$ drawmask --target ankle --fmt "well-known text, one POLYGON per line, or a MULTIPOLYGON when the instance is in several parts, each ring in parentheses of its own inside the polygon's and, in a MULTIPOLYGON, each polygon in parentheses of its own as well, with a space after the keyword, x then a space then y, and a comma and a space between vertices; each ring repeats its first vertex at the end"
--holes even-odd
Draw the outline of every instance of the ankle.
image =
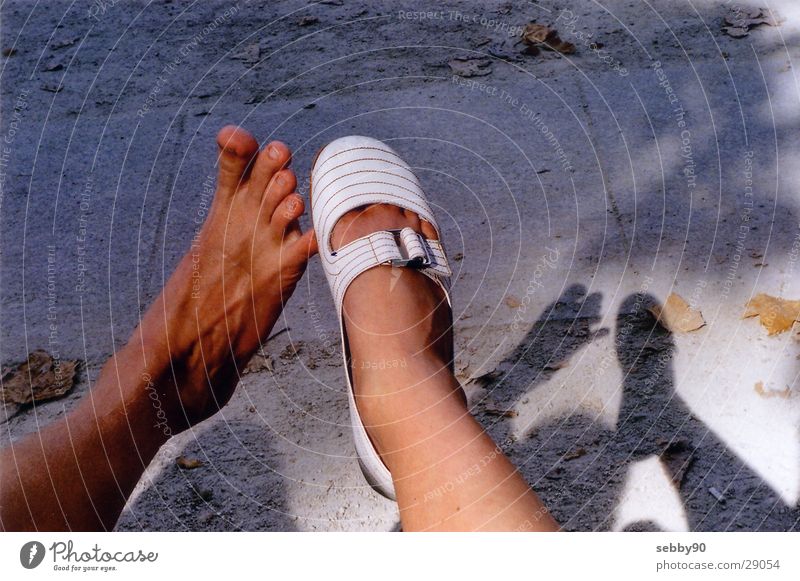
POLYGON ((407 360, 406 364, 398 363, 397 367, 380 368, 382 361, 353 360, 354 389, 358 407, 366 426, 395 423, 419 415, 431 407, 454 396, 463 402, 463 396, 458 383, 453 376, 447 363, 433 354, 421 356, 401 356, 399 361, 407 360))

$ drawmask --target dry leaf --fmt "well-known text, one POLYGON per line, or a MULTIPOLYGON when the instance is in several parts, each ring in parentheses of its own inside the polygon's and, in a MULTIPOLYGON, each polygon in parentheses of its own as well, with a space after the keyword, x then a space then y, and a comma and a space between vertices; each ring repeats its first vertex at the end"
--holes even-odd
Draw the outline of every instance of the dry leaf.
POLYGON ((663 306, 655 305, 647 309, 659 322, 664 328, 673 333, 684 333, 694 331, 704 326, 705 322, 700 311, 691 309, 684 299, 675 293, 671 293, 668 297, 663 306))
POLYGON ((242 48, 240 52, 234 54, 229 58, 236 60, 241 60, 248 64, 256 64, 260 59, 260 45, 257 41, 242 48))
POLYGON ((482 411, 487 415, 501 417, 512 418, 518 416, 518 412, 514 410, 504 410, 492 407, 487 407, 482 411))
POLYGON ((204 464, 201 460, 192 458, 188 458, 184 456, 179 456, 176 460, 176 464, 182 469, 189 470, 197 468, 203 466, 204 464))
POLYGON ((561 360, 554 362, 548 362, 544 367, 545 370, 557 370, 562 369, 568 366, 569 364, 568 360, 561 360))
POLYGON ((491 66, 491 62, 489 59, 466 57, 459 57, 447 62, 454 74, 463 77, 472 77, 489 75, 492 71, 491 66))
POLYGON ((679 487, 681 484, 686 473, 694 461, 694 448, 684 441, 679 440, 669 444, 660 456, 666 467, 674 483, 679 487))
POLYGON ((251 359, 241 374, 245 375, 251 373, 255 373, 266 370, 270 372, 274 371, 272 357, 259 352, 256 352, 251 359))
POLYGON ((564 460, 567 461, 573 460, 579 458, 587 454, 586 448, 580 447, 564 455, 564 460))
POLYGON ((766 388, 765 389, 764 382, 760 381, 755 384, 755 390, 758 395, 765 398, 770 398, 777 397, 786 399, 790 397, 791 393, 790 389, 788 386, 783 390, 774 390, 766 388))
POLYGON ((796 321, 800 321, 800 300, 787 300, 762 293, 757 295, 748 302, 743 318, 759 316, 761 325, 767 329, 769 335, 779 334, 790 329, 796 321))
POLYGON ((2 401, 20 404, 29 404, 33 402, 39 402, 61 397, 72 389, 74 382, 78 362, 73 360, 54 360, 50 354, 42 350, 38 350, 31 353, 26 361, 22 363, 12 370, 4 371, 2 383, 2 401))
POLYGON ((556 30, 534 22, 530 22, 523 31, 522 36, 523 41, 530 46, 536 48, 543 48, 555 51, 564 54, 573 54, 576 52, 574 44, 564 41, 560 39, 556 30))
POLYGON ((513 309, 513 308, 517 308, 521 306, 521 302, 520 301, 516 296, 512 295, 508 295, 505 299, 504 301, 507 306, 513 309))
POLYGON ((737 7, 731 10, 724 20, 724 25, 721 30, 726 34, 734 38, 741 38, 749 35, 749 30, 761 25, 777 26, 778 23, 771 17, 768 10, 760 8, 737 7))
POLYGON ((298 354, 302 351, 304 344, 301 340, 297 342, 288 344, 281 353, 279 357, 284 360, 290 360, 298 358, 298 354))
POLYGON ((298 24, 302 27, 307 26, 318 23, 319 19, 314 16, 308 15, 306 16, 305 16, 300 20, 298 24))
POLYGON ((477 384, 482 387, 485 387, 494 383, 502 374, 499 370, 494 370, 475 377, 472 377, 469 381, 477 384))

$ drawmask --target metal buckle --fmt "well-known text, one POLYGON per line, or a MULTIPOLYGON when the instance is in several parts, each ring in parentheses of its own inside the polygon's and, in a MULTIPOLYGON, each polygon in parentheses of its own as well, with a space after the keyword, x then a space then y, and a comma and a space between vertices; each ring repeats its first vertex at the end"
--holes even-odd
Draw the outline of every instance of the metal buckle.
POLYGON ((398 267, 423 268, 430 266, 432 263, 429 251, 427 245, 423 240, 423 249, 425 253, 425 257, 408 258, 407 254, 407 250, 400 235, 402 230, 403 229, 388 229, 387 231, 394 235, 395 242, 402 256, 404 253, 406 256, 402 258, 390 260, 390 265, 398 267))

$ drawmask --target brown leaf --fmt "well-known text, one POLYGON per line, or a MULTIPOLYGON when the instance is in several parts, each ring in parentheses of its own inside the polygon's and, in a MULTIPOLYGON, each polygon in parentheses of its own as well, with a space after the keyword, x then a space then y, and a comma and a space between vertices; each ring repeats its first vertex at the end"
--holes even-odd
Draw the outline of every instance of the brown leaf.
POLYGON ((694 331, 704 326, 705 322, 700 311, 691 309, 684 299, 675 293, 671 293, 668 297, 663 306, 655 305, 647 309, 659 322, 667 330, 674 333, 684 333, 694 331))
POLYGON ((298 342, 288 344, 281 353, 279 357, 284 360, 290 360, 298 358, 298 355, 302 350, 304 346, 304 342, 300 341, 296 341, 298 342))
POLYGON ((800 300, 787 300, 762 293, 757 295, 748 302, 743 318, 759 316, 761 325, 767 329, 769 335, 775 335, 789 330, 795 322, 800 320, 800 300))
POLYGON ((2 384, 2 401, 20 404, 27 404, 44 401, 61 397, 71 390, 73 386, 78 362, 73 360, 54 360, 50 354, 42 350, 38 350, 29 354, 28 359, 14 369, 4 372, 2 384))
POLYGON ((186 470, 190 470, 195 469, 204 465, 204 464, 201 460, 192 458, 188 458, 184 456, 179 456, 176 460, 176 464, 182 469, 186 470))
POLYGON ((512 295, 507 295, 504 301, 507 306, 513 309, 513 308, 517 308, 521 306, 521 302, 520 301, 516 296, 512 295))
POLYGON ((587 454, 586 448, 580 447, 564 455, 564 460, 567 461, 573 460, 579 458, 587 454))
POLYGON ((758 395, 765 398, 770 398, 777 397, 786 399, 790 397, 791 391, 788 386, 783 390, 776 390, 765 388, 764 384, 761 380, 755 384, 755 390, 758 395))
POLYGON ((544 370, 557 370, 562 369, 569 366, 568 360, 559 360, 561 361, 549 362, 544 366, 544 370))
POLYGON ((274 371, 272 358, 268 355, 258 352, 251 357, 251 359, 245 368, 242 373, 243 375, 253 373, 255 373, 266 370, 270 372, 274 371))
POLYGON ((466 57, 458 57, 449 61, 448 64, 454 74, 465 78, 472 77, 489 75, 492 71, 491 66, 491 62, 489 59, 466 57))
POLYGON ((492 416, 511 418, 518 416, 518 412, 514 410, 505 410, 492 407, 488 407, 483 410, 484 414, 492 416))
POLYGON ((694 448, 684 441, 679 440, 671 443, 667 446, 660 456, 666 467, 674 482, 679 488, 686 473, 694 461, 694 448))
POLYGON ((564 54, 573 54, 576 52, 574 44, 564 41, 560 39, 556 30, 534 22, 530 22, 523 31, 522 36, 523 41, 530 46, 537 48, 544 48, 564 54))

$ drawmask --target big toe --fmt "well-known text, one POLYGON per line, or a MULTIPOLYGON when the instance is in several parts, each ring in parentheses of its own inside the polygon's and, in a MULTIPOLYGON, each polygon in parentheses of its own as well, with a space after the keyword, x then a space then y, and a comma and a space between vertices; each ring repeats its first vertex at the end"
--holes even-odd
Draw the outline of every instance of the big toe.
POLYGON ((258 150, 258 144, 255 138, 246 130, 237 126, 229 125, 220 130, 217 136, 217 141, 219 148, 219 164, 218 187, 221 193, 232 195, 246 177, 247 172, 252 161, 258 150))

